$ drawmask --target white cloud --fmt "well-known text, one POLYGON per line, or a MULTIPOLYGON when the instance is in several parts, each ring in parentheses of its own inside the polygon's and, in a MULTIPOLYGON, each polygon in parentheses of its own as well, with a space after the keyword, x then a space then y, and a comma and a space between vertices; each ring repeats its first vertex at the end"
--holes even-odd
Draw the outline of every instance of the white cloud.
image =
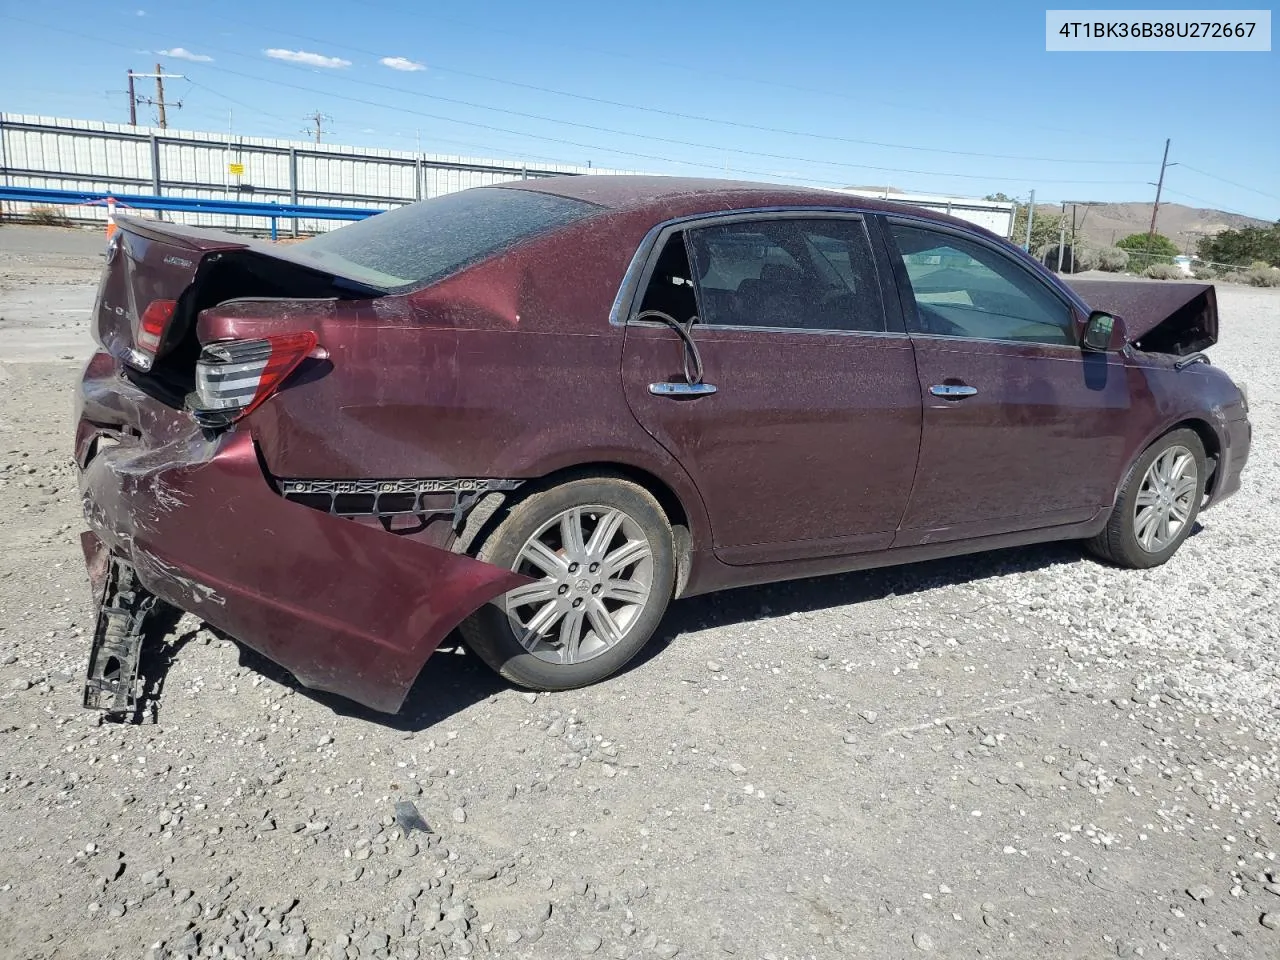
POLYGON ((411 72, 422 71, 426 69, 424 64, 402 57, 383 57, 379 61, 382 65, 394 70, 406 72, 411 72))
POLYGON ((304 51, 296 51, 279 48, 270 48, 265 51, 266 56, 274 59, 324 68, 335 69, 344 68, 351 65, 351 61, 336 57, 330 57, 316 53, 304 51))
POLYGON ((146 17, 146 11, 142 9, 137 9, 134 14, 138 17, 146 17))
POLYGON ((158 51, 159 54, 166 57, 194 62, 212 62, 214 58, 210 56, 195 53, 182 47, 175 47, 170 49, 158 51))

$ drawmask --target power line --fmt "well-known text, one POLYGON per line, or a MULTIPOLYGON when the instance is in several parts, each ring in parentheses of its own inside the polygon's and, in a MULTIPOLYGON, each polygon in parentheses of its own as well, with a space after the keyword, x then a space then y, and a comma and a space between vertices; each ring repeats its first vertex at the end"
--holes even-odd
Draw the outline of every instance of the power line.
MULTIPOLYGON (((653 142, 790 163, 812 164, 860 171, 954 178, 987 182, 1025 183, 1028 177, 1005 177, 851 163, 846 161, 824 160, 644 134, 464 100, 416 91, 374 81, 343 76, 334 78, 360 86, 475 109, 618 136, 624 136, 653 142)), ((421 116, 554 142, 644 159, 666 161, 670 158, 624 150, 613 149, 462 120, 425 113, 421 116)), ((1114 180, 1052 179, 1036 177, 1037 183, 1135 185, 1137 181, 1114 180)), ((260 76, 235 71, 225 67, 206 64, 207 69, 268 83, 276 82, 260 76)), ((208 49, 257 62, 258 58, 234 51, 206 45, 208 49)), ((298 85, 280 84, 308 92, 323 94, 323 91, 298 85)), ((285 63, 275 66, 312 73, 309 69, 285 63)), ((811 182, 839 185, 841 181, 810 178, 811 182)), ((721 170, 722 164, 697 163, 702 168, 721 170)))
MULTIPOLYGON (((593 103, 697 122, 839 143, 988 159, 1093 165, 1146 165, 1146 160, 1080 159, 1004 154, 931 147, 793 130, 789 129, 687 113, 604 98, 432 64, 432 70, 593 103)), ((280 31, 286 35, 342 50, 360 53, 377 59, 378 52, 351 45, 287 31, 280 31)), ((640 136, 606 128, 590 127, 606 132, 640 136)), ((448 101, 484 109, 491 108, 462 101, 448 101)), ((412 96, 413 91, 395 87, 387 87, 412 96)), ((244 56, 233 51, 209 47, 219 52, 244 56)), ((536 117, 551 122, 564 122, 544 117, 536 117)))
MULTIPOLYGON (((658 142, 723 152, 728 152, 794 163, 815 163, 851 169, 928 176, 951 177, 970 180, 1024 183, 1027 177, 1005 177, 856 164, 837 161, 826 161, 657 137, 627 134, 658 142)), ((673 160, 668 157, 537 134, 489 124, 397 107, 397 112, 565 145, 659 162, 674 162, 721 171, 723 165, 689 160, 673 160)), ((370 106, 387 107, 384 103, 319 90, 315 88, 267 78, 224 67, 209 67, 217 72, 370 106)), ((465 102, 407 91, 381 84, 344 77, 346 82, 441 100, 461 105, 476 106, 465 102)), ((1038 183, 1075 184, 1134 184, 1138 181, 1055 179, 1037 178, 1038 183)), ((528 119, 548 119, 532 114, 481 106, 480 108, 511 114, 528 119)), ((552 120, 559 123, 610 133, 625 133, 591 125, 552 120)), ((811 178, 796 178, 819 184, 839 185, 843 182, 811 178)), ((772 172, 741 169, 737 172, 776 177, 772 172)))
POLYGON ((1280 195, 1269 193, 1225 178, 1219 177, 1194 167, 1184 164, 1180 165, 1185 169, 1217 181, 1228 184, 1253 193, 1273 199, 1280 200, 1280 195))
POLYGON ((1171 188, 1166 187, 1164 192, 1205 205, 1210 209, 1243 217, 1253 220, 1263 221, 1265 218, 1260 218, 1229 207, 1224 206, 1214 201, 1171 188))
MULTIPOLYGON (((619 130, 518 111, 450 98, 436 96, 379 83, 348 77, 341 77, 344 81, 411 96, 417 96, 477 109, 499 112, 530 119, 588 129, 618 135, 636 137, 652 141, 720 152, 728 152, 793 163, 814 164, 880 172, 913 174, 918 176, 949 177, 961 179, 1012 182, 1023 182, 1027 179, 1034 179, 1039 182, 1075 184, 1107 184, 1114 185, 1133 184, 1137 181, 1099 180, 1072 180, 1062 179, 1046 180, 1036 177, 1004 177, 970 174, 960 174, 946 171, 917 170, 906 168, 855 164, 839 161, 819 160, 782 154, 776 154, 668 138, 647 136, 619 130)), ((604 152, 610 154, 674 163, 720 171, 723 165, 695 161, 674 159, 669 157, 575 141, 563 138, 552 137, 435 114, 404 109, 399 111, 440 121, 485 129, 518 137, 533 139, 604 152)), ((333 97, 364 105, 385 108, 386 104, 338 94, 326 93, 315 88, 269 80, 263 77, 232 70, 224 67, 210 67, 210 69, 260 82, 273 83, 304 91, 333 97)), ((83 37, 101 43, 102 39, 45 24, 5 15, 4 18, 26 23, 35 26, 83 37)), ((839 185, 840 181, 827 180, 818 178, 793 177, 789 178, 822 185, 839 185)), ((738 169, 739 173, 775 177, 783 175, 772 171, 761 171, 738 169)), ((221 50, 234 56, 249 58, 244 54, 234 51, 221 50)), ((285 64, 277 64, 292 69, 306 69, 285 64)), ((954 151, 959 155, 965 155, 964 151, 954 151)), ((113 45, 124 47, 125 44, 114 43, 113 45)), ((266 116, 275 116, 262 111, 266 116)), ((692 118, 694 115, 679 115, 692 118)), ((725 122, 731 125, 737 125, 730 121, 725 122)), ((1223 181, 1235 185, 1233 181, 1223 181)), ((642 109, 657 109, 635 107, 642 109)))
MULTIPOLYGON (((711 76, 843 100, 865 105, 866 98, 835 90, 804 86, 755 75, 740 74, 708 69, 704 66, 693 67, 687 62, 660 60, 647 53, 643 56, 625 51, 586 47, 575 47, 543 38, 543 42, 580 55, 584 52, 600 57, 610 57, 639 61, 649 68, 658 66, 690 72, 700 77, 711 76)), ((579 98, 610 105, 625 106, 682 117, 687 115, 606 100, 434 65, 431 69, 525 88, 579 98)), ((526 33, 500 29, 490 25, 480 26, 432 12, 433 20, 452 24, 474 32, 499 34, 514 37, 526 43, 530 40, 526 33)), ((278 30, 284 35, 380 58, 381 53, 286 30, 278 30)), ((932 109, 917 103, 903 104, 885 100, 877 92, 876 105, 938 116, 953 116, 950 112, 932 109)), ((1096 131, 1070 131, 1060 127, 1028 122, 1020 118, 1018 126, 1093 138, 1096 131)), ((966 118, 1008 125, 1008 116, 990 117, 967 113, 966 118)), ((233 23, 257 29, 258 24, 220 16, 219 23, 233 23)), ((1005 158, 994 154, 971 154, 996 158, 1005 158)), ((1135 138, 1125 138, 1128 142, 1136 144, 1142 142, 1135 138)), ((1115 161, 1137 165, 1146 161, 1115 161)), ((873 141, 848 141, 876 145, 873 141)), ((902 147, 906 149, 927 149, 931 148, 902 147)), ((1008 157, 1008 159, 1035 159, 1031 158, 1008 157)), ((1075 161, 1080 162, 1109 162, 1105 161, 1075 161)))
MULTIPOLYGON (((925 176, 947 177, 988 182, 1025 182, 1027 177, 1005 177, 856 164, 837 161, 818 161, 803 157, 768 153, 667 138, 650 137, 572 122, 424 94, 374 82, 343 76, 344 82, 515 115, 521 117, 630 136, 721 153, 729 152, 792 163, 829 165, 858 170, 925 176)), ((394 108, 400 114, 406 113, 430 119, 594 151, 664 163, 673 163, 723 172, 724 165, 670 157, 556 137, 406 108, 394 108)), ((387 108, 385 103, 324 91, 317 88, 206 64, 206 68, 221 73, 378 108, 387 108)), ((66 29, 4 15, 6 18, 116 46, 126 45, 66 29)), ((1038 182, 1068 184, 1128 184, 1136 181, 1054 179, 1035 178, 1038 182)), ((787 179, 827 186, 841 186, 843 181, 787 175, 787 179)), ((738 168, 737 173, 774 178, 782 175, 775 172, 738 168)))

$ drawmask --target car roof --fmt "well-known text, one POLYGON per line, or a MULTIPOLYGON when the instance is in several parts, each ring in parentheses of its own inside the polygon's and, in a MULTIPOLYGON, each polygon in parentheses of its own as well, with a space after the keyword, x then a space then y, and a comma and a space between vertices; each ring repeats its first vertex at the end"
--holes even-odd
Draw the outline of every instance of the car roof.
POLYGON ((617 211, 639 211, 649 207, 661 219, 763 207, 814 207, 845 208, 893 214, 902 214, 981 231, 969 222, 915 205, 876 199, 832 190, 783 184, 723 179, 659 176, 590 174, 558 176, 505 182, 493 186, 531 191, 579 200, 617 211))

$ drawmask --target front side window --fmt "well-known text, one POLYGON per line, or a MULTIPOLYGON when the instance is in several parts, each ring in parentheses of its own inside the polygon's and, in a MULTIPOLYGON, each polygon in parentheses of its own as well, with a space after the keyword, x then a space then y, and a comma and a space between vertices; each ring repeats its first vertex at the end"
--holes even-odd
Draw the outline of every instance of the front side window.
POLYGON ((874 332, 885 331, 885 319, 871 248, 863 222, 858 219, 787 218, 775 220, 754 220, 692 229, 687 236, 701 309, 700 322, 706 325, 874 332))
POLYGON ((890 221, 889 226, 910 279, 916 305, 916 318, 908 318, 910 332, 929 335, 1053 344, 1075 344, 1075 331, 1070 308, 1020 265, 987 246, 958 236, 890 221))

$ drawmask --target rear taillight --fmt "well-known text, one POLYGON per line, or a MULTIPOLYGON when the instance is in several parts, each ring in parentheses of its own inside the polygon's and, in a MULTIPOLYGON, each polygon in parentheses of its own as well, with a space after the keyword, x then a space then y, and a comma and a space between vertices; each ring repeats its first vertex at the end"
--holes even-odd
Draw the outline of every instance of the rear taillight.
POLYGON ((166 329, 174 314, 177 304, 175 300, 162 299, 151 301, 143 312, 134 331, 133 348, 129 350, 127 358, 130 364, 143 370, 149 370, 154 362, 155 356, 166 329))
POLYGON ((150 353, 154 354, 158 348, 166 328, 172 318, 177 304, 175 300, 155 300, 150 303, 142 314, 135 340, 136 346, 150 353))
POLYGON ((303 360, 317 350, 315 333, 307 331, 259 339, 217 342, 205 346, 196 365, 196 390, 186 401, 195 419, 204 426, 215 428, 225 426, 245 416, 271 395, 303 360))

